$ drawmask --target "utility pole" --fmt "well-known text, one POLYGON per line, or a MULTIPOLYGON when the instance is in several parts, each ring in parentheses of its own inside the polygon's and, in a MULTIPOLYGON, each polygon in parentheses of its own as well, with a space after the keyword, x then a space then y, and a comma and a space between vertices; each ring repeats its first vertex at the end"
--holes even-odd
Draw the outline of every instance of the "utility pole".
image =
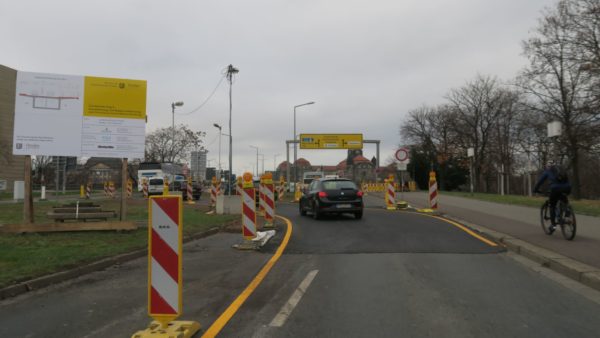
POLYGON ((228 194, 231 195, 231 187, 232 185, 231 181, 232 169, 232 89, 233 75, 238 73, 240 71, 235 68, 230 64, 227 69, 227 78, 229 82, 230 86, 229 91, 229 146, 229 161, 228 184, 228 194))

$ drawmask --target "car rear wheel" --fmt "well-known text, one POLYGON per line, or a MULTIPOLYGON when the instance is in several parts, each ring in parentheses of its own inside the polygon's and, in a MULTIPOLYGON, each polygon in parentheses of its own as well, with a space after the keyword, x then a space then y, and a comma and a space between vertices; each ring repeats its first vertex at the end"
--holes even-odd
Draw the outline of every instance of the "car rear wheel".
POLYGON ((318 210, 318 205, 319 204, 315 203, 312 210, 312 215, 315 220, 317 220, 321 218, 321 214, 318 210))
POLYGON ((306 216, 307 212, 304 208, 304 207, 300 201, 299 203, 299 211, 301 216, 306 216))

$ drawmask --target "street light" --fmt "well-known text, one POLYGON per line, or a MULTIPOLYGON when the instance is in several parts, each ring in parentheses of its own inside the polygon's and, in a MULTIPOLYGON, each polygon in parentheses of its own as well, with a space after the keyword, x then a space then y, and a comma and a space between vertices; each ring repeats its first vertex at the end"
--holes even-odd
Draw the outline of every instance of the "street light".
POLYGON ((265 171, 264 167, 265 155, 263 154, 259 154, 260 157, 261 155, 262 161, 261 171, 260 173, 264 175, 265 171))
POLYGON ((258 177, 258 164, 259 148, 257 146, 249 145, 251 148, 255 148, 256 150, 256 177, 258 177))
MULTIPOLYGON (((296 166, 297 156, 296 129, 296 108, 303 106, 310 105, 314 104, 316 102, 310 101, 312 102, 309 102, 294 106, 294 138, 293 136, 294 144, 294 159, 293 163, 294 167, 294 182, 298 181, 297 180, 297 170, 296 166)), ((289 174, 288 172, 288 176, 289 178, 289 174)))
POLYGON ((176 101, 178 102, 174 102, 170 105, 172 105, 172 142, 173 148, 174 150, 175 138, 174 119, 175 109, 176 106, 179 107, 184 105, 184 102, 180 101, 176 101))
POLYGON ((219 129, 219 133, 218 158, 218 165, 219 171, 217 177, 219 180, 220 182, 221 174, 221 142, 222 132, 222 128, 219 124, 215 123, 214 122, 213 126, 219 129))

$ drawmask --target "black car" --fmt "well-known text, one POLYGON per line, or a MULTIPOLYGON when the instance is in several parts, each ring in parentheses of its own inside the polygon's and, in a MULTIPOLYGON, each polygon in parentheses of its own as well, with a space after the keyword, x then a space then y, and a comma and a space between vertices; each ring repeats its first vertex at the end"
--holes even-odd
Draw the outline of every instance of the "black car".
POLYGON ((304 190, 299 202, 299 210, 301 215, 305 215, 309 212, 312 213, 313 218, 318 219, 324 214, 332 214, 353 213, 356 219, 362 218, 363 212, 363 192, 359 190, 356 184, 352 180, 337 178, 329 179, 317 179, 312 181, 308 188, 304 190))

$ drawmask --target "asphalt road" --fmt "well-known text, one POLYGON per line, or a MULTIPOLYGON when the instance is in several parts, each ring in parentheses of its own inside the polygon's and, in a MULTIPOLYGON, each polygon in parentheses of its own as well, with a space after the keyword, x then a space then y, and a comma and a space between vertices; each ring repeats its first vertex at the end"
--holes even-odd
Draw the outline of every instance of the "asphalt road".
MULTIPOLYGON (((402 212, 390 212, 377 208, 368 208, 360 221, 349 216, 331 217, 316 221, 309 217, 299 217, 296 204, 283 204, 277 212, 293 221, 293 233, 286 251, 263 281, 222 330, 221 337, 542 337, 597 337, 600 330, 600 298, 596 291, 571 287, 541 274, 511 258, 501 247, 492 247, 451 224, 428 216, 402 212)), ((151 321, 146 313, 146 259, 141 259, 42 290, 0 302, 0 337, 128 337, 151 321)), ((187 244, 184 251, 184 315, 179 319, 199 321, 206 330, 251 281, 282 241, 284 231, 280 231, 275 239, 261 252, 243 252, 231 249, 231 245, 241 240, 238 234, 219 234, 187 244)), ((373 207, 381 203, 377 200, 369 201, 373 207)))

